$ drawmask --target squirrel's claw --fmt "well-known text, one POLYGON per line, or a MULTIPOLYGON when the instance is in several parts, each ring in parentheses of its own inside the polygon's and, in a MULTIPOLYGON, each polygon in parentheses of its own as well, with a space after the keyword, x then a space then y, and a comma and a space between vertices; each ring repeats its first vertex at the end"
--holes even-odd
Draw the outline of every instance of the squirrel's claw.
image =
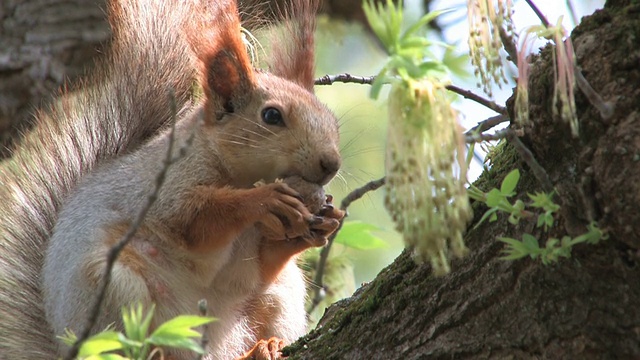
POLYGON ((278 360, 283 359, 281 352, 282 348, 284 348, 284 342, 281 338, 272 337, 267 340, 262 339, 258 341, 254 347, 246 353, 240 357, 236 358, 236 360, 278 360))

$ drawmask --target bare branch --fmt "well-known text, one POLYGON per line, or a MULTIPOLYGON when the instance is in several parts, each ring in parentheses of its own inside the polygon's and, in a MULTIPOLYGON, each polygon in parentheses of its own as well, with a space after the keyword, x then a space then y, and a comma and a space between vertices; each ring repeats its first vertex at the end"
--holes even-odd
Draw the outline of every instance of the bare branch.
MULTIPOLYGON (((314 280, 315 288, 315 293, 311 304, 307 312, 310 313, 317 307, 324 297, 324 283, 323 279, 327 261, 333 243, 344 222, 344 217, 340 222, 338 229, 329 237, 327 245, 321 250, 320 257, 318 263, 314 280)), ((377 190, 385 184, 385 177, 369 182, 363 186, 352 191, 342 200, 340 208, 345 211, 347 210, 351 203, 361 198, 368 192, 377 190)))
POLYGON ((332 75, 325 75, 315 80, 315 85, 331 85, 336 82, 347 83, 372 84, 375 79, 375 76, 370 76, 366 77, 362 76, 355 76, 345 73, 344 74, 332 75))
POLYGON ((517 46, 513 38, 501 27, 499 29, 499 34, 504 48, 508 55, 508 58, 517 68, 518 64, 518 55, 517 46))
POLYGON ((539 181, 543 188, 544 192, 549 192, 553 191, 554 187, 547 173, 541 165, 537 161, 530 150, 522 143, 515 132, 508 132, 506 135, 507 140, 514 146, 516 150, 519 154, 522 159, 529 167, 532 171, 537 180, 539 181))
POLYGON ((476 133, 465 133, 465 143, 475 143, 487 141, 493 141, 502 139, 507 138, 509 133, 516 132, 516 136, 520 136, 524 134, 523 130, 503 129, 492 134, 476 133))
MULTIPOLYGON (((207 323, 207 324, 203 325, 202 335, 200 343, 200 345, 202 349, 206 349, 207 346, 209 342, 209 340, 207 336, 208 332, 209 324, 207 323)), ((206 299, 201 299, 198 303, 198 307, 200 315, 204 317, 207 316, 207 310, 208 306, 207 301, 206 299)), ((199 354, 196 358, 197 360, 201 360, 203 358, 204 354, 203 352, 203 354, 199 354)))
MULTIPOLYGON (((344 74, 330 75, 325 75, 315 80, 315 85, 331 85, 336 82, 366 84, 372 84, 375 80, 377 76, 370 76, 366 77, 360 76, 355 76, 345 73, 344 74)), ((445 89, 456 93, 466 98, 479 103, 501 114, 507 114, 506 108, 497 104, 494 102, 486 99, 468 90, 465 90, 454 85, 447 85, 445 89)))
POLYGON ((91 307, 88 319, 82 331, 65 358, 67 360, 73 360, 77 355, 81 345, 90 335, 91 330, 94 326, 99 315, 106 291, 111 279, 111 272, 120 253, 131 240, 141 226, 147 214, 151 207, 157 199, 160 190, 165 180, 168 169, 170 165, 184 155, 188 147, 190 147, 195 136, 195 129, 200 122, 194 127, 194 131, 181 148, 177 157, 173 157, 173 151, 175 140, 175 131, 177 112, 177 107, 174 93, 171 90, 170 97, 170 104, 172 115, 172 125, 166 154, 162 167, 156 176, 155 181, 154 188, 129 228, 117 244, 110 248, 106 258, 106 264, 101 283, 94 302, 91 307))
POLYGON ((475 126, 467 131, 464 135, 468 135, 476 133, 482 133, 502 123, 511 120, 507 115, 500 115, 494 116, 480 122, 475 126))
POLYGON ((467 99, 469 99, 478 103, 500 114, 507 115, 507 109, 504 107, 497 104, 493 101, 484 98, 468 90, 465 90, 454 85, 447 85, 446 88, 448 90, 456 93, 462 96, 467 99))
POLYGON ((539 9, 533 2, 532 0, 525 0, 526 2, 534 12, 536 15, 540 20, 545 27, 549 27, 552 25, 551 24, 542 13, 539 9))
POLYGON ((583 75, 579 67, 574 67, 574 72, 577 85, 592 105, 598 109, 602 118, 606 120, 612 117, 614 113, 615 109, 615 105, 611 102, 605 102, 601 96, 595 91, 583 75))

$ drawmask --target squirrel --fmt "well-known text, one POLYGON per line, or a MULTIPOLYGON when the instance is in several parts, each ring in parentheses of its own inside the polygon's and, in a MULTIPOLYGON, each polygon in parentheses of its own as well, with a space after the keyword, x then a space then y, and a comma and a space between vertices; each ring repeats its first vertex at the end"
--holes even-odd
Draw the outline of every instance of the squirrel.
MULTIPOLYGON (((280 349, 306 333, 305 282, 295 256, 306 249, 326 244, 327 236, 335 231, 345 213, 332 207, 321 189, 336 175, 340 165, 338 124, 335 115, 314 96, 313 34, 318 0, 293 0, 285 27, 288 38, 275 40, 269 72, 253 69, 243 42, 236 1, 176 0, 112 0, 108 10, 113 36, 110 50, 87 79, 64 94, 47 110, 36 113, 36 128, 26 136, 12 158, 0 165, 0 236, 0 359, 49 359, 65 355, 69 349, 55 338, 67 329, 79 333, 88 316, 105 268, 107 251, 128 231, 152 189, 170 143, 175 145, 163 185, 134 236, 117 258, 93 334, 112 324, 121 329, 121 308, 134 302, 156 306, 152 328, 179 314, 198 314, 198 300, 207 299, 208 314, 219 319, 206 328, 206 359, 257 358, 278 358, 280 349), (204 90, 202 98, 193 98, 194 80, 204 90)), ((192 354, 164 348, 166 357, 191 359, 192 354)))

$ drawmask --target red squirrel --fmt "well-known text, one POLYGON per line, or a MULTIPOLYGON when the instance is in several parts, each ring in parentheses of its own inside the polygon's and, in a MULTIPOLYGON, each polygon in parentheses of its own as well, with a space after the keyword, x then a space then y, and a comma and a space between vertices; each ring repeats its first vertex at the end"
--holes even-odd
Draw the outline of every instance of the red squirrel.
MULTIPOLYGON (((171 100, 179 107, 175 128, 174 163, 168 167, 166 179, 137 232, 116 261, 94 333, 112 324, 121 329, 121 308, 132 303, 156 304, 152 327, 180 314, 198 314, 197 301, 207 299, 208 314, 219 319, 208 327, 205 359, 278 358, 280 349, 306 332, 305 281, 295 262, 297 254, 310 247, 324 245, 327 236, 336 230, 344 213, 325 204, 322 188, 335 176, 341 164, 337 117, 313 95, 313 37, 317 0, 294 0, 283 32, 290 37, 276 40, 269 72, 254 69, 244 47, 236 1, 174 0, 113 0, 109 6, 109 17, 115 36, 109 52, 84 82, 58 99, 50 109, 38 113, 36 129, 28 135, 14 157, 2 166, 1 232, 3 249, 0 253, 0 338, 0 358, 48 359, 66 355, 68 348, 54 338, 65 330, 82 331, 104 272, 107 251, 122 238, 154 187, 155 178, 162 167, 171 132, 168 125, 173 119, 171 100), (204 94, 195 100, 192 94, 195 80, 204 94), (185 145, 193 133, 193 143, 185 145)), ((164 349, 170 358, 193 358, 188 352, 164 349)))

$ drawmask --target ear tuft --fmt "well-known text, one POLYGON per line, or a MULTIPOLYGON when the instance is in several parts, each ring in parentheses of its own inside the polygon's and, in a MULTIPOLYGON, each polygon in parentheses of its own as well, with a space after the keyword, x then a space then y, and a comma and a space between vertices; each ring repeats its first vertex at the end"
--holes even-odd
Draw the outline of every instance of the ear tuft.
POLYGON ((283 33, 274 33, 271 37, 272 50, 269 64, 272 73, 296 83, 313 94, 315 70, 314 34, 316 27, 316 17, 319 4, 319 0, 292 0, 290 7, 281 12, 283 20, 283 33))
POLYGON ((221 110, 232 113, 238 106, 242 106, 248 97, 256 87, 254 71, 242 39, 240 22, 235 1, 215 1, 201 9, 202 17, 194 21, 198 24, 188 29, 192 46, 201 63, 201 85, 205 92, 207 113, 212 114, 221 110))

